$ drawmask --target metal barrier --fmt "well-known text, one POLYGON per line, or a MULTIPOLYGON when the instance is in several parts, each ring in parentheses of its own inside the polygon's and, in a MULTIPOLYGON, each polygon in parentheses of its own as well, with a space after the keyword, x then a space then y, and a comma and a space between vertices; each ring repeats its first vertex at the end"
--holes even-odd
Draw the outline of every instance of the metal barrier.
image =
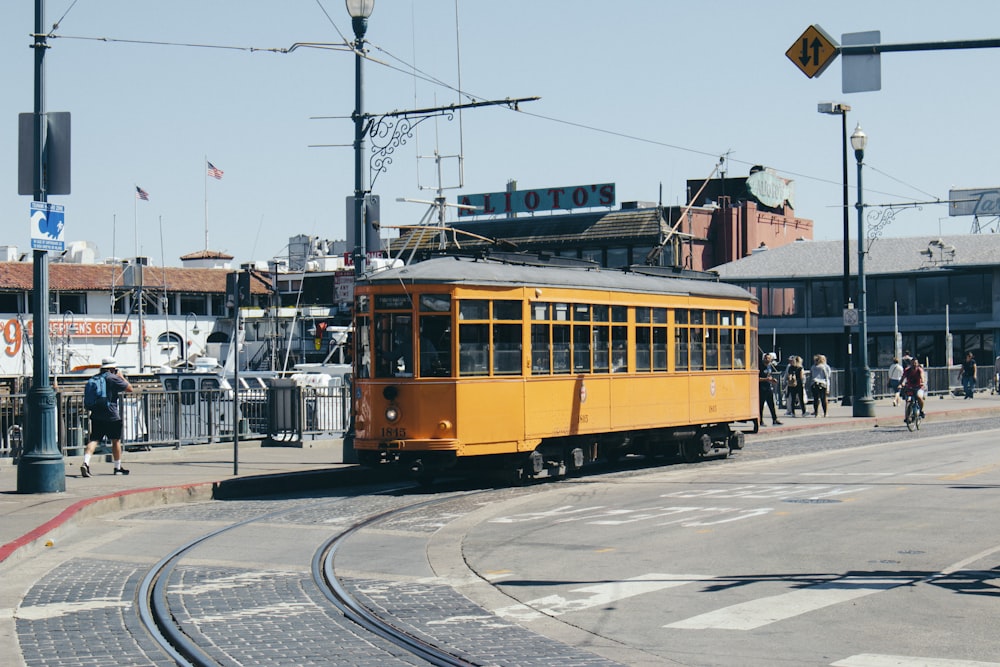
MULTIPOLYGON (((319 387, 298 387, 293 385, 262 389, 242 389, 239 393, 239 410, 234 419, 232 390, 226 389, 145 389, 120 396, 123 422, 122 445, 129 450, 146 449, 155 446, 180 446, 222 441, 232 438, 234 422, 242 439, 267 438, 282 440, 292 436, 299 442, 303 437, 340 436, 349 424, 350 396, 343 386, 319 387)), ((83 395, 78 392, 57 392, 57 443, 64 456, 82 455, 90 430, 90 412, 83 407, 83 395)), ((0 457, 17 459, 20 454, 25 418, 25 394, 0 394, 0 457)))

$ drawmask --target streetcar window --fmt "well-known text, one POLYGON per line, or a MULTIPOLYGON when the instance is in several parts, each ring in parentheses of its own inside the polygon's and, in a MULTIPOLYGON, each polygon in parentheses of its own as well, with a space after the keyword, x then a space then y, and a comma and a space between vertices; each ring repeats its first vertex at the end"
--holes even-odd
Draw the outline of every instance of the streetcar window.
POLYGON ((636 307, 636 323, 650 323, 651 319, 650 308, 646 307, 636 307))
POLYGON ((712 325, 717 325, 719 313, 716 311, 705 311, 705 324, 712 325))
MULTIPOLYGON (((720 331, 720 355, 721 353, 720 364, 722 369, 729 369, 733 368, 733 330, 728 327, 723 327, 720 331)), ((728 317, 724 317, 723 320, 728 320, 728 317)))
POLYGON ((419 372, 422 377, 449 377, 451 373, 451 333, 450 316, 420 316, 419 353, 420 367, 419 372))
POLYGON ((651 368, 651 329, 646 327, 636 327, 636 370, 640 372, 649 372, 651 368))
POLYGON ((689 336, 690 330, 686 327, 677 327, 675 331, 675 366, 677 371, 687 371, 689 366, 689 336))
POLYGON ((609 307, 606 305, 595 305, 592 307, 593 315, 593 320, 596 322, 609 322, 609 307))
POLYGON ((489 319, 489 301, 485 300, 461 300, 459 307, 459 320, 484 320, 489 319))
POLYGON ((366 295, 358 295, 355 300, 355 313, 362 313, 367 312, 369 303, 369 297, 366 295))
POLYGON ((688 323, 688 311, 684 309, 677 309, 675 312, 675 323, 680 324, 684 324, 688 323))
POLYGON ((375 319, 375 345, 376 377, 411 377, 413 373, 413 359, 412 318, 410 314, 394 313, 378 313, 375 319))
POLYGON ((531 305, 532 319, 535 320, 546 320, 550 319, 550 303, 535 303, 531 305))
POLYGON ((593 369, 595 373, 607 373, 610 371, 609 362, 610 345, 609 334, 609 327, 605 326, 594 326, 592 332, 593 364, 593 369))
POLYGON ((489 340, 489 324, 468 324, 462 323, 460 327, 459 336, 459 371, 461 376, 481 376, 489 374, 488 358, 489 340))
POLYGON ((653 337, 652 345, 653 371, 667 371, 667 329, 664 327, 656 327, 652 329, 653 337))
POLYGON ((706 353, 705 366, 706 370, 715 370, 719 369, 720 354, 719 349, 719 329, 714 328, 706 329, 706 353))
POLYGON ((552 325, 552 363, 553 373, 558 374, 565 374, 570 372, 570 327, 567 325, 552 325))
POLYGON ((590 327, 585 325, 577 325, 573 327, 573 369, 574 373, 591 373, 590 345, 590 327))
POLYGON ((371 377, 370 319, 366 316, 362 317, 357 317, 356 322, 357 329, 356 338, 358 348, 356 357, 359 361, 356 372, 360 378, 367 378, 371 377))
POLYGON ((612 322, 627 322, 628 308, 624 306, 614 306, 611 308, 612 318, 612 322))
POLYGON ((554 316, 553 319, 560 321, 569 321, 569 308, 568 304, 564 303, 557 303, 553 305, 554 316))
POLYGON ((628 372, 628 356, 627 333, 627 327, 623 326, 614 326, 612 329, 612 372, 628 372))
POLYGON ((575 304, 573 309, 574 313, 573 317, 575 322, 589 322, 591 318, 590 311, 590 306, 585 304, 575 304))
POLYGON ((658 324, 667 324, 667 312, 665 308, 652 308, 652 322, 658 324))
POLYGON ((513 320, 520 321, 522 318, 522 303, 519 301, 498 300, 493 302, 493 319, 500 320, 513 320))
POLYGON ((521 364, 521 324, 494 324, 493 329, 493 373, 499 375, 520 374, 521 364))
POLYGON ((696 371, 704 369, 704 350, 705 330, 701 327, 694 327, 690 329, 690 370, 696 371))
POLYGON ((546 375, 551 372, 550 359, 549 326, 546 324, 533 324, 531 327, 531 345, 532 373, 536 375, 546 375))
POLYGON ((703 324, 704 322, 703 312, 700 310, 689 310, 690 318, 690 324, 696 325, 699 324, 703 324))
POLYGON ((424 294, 420 296, 419 303, 421 312, 431 312, 446 313, 451 311, 451 299, 450 295, 444 295, 424 294))

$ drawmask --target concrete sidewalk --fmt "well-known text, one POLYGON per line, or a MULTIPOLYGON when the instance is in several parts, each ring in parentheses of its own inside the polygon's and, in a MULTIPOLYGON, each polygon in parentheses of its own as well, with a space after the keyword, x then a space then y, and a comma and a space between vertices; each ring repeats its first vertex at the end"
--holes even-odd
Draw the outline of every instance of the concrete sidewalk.
MULTIPOLYGON (((95 456, 91 462, 92 478, 80 476, 81 455, 66 458, 66 492, 49 494, 17 494, 17 470, 7 458, 0 461, 0 562, 26 555, 59 537, 60 532, 80 520, 108 512, 189 501, 246 497, 323 488, 359 481, 362 472, 356 465, 343 463, 343 442, 339 439, 306 441, 299 446, 263 447, 260 441, 241 441, 234 466, 233 444, 190 445, 181 449, 159 448, 145 452, 125 453, 124 464, 132 474, 116 477, 106 456, 95 456)), ((903 406, 892 406, 891 399, 876 400, 875 417, 853 418, 853 408, 830 403, 827 417, 789 417, 779 411, 780 426, 772 426, 769 414, 759 434, 747 436, 747 447, 753 447, 755 439, 789 435, 799 431, 821 431, 856 430, 902 424, 903 406)), ((953 396, 928 398, 926 409, 928 423, 988 417, 997 418, 1000 427, 1000 396, 980 391, 972 401, 953 396)))
POLYGON ((80 472, 82 456, 65 457, 66 489, 63 493, 17 494, 17 469, 8 458, 0 460, 0 562, 24 555, 54 539, 70 524, 88 517, 119 510, 190 501, 254 496, 331 486, 330 475, 357 468, 354 464, 343 464, 343 443, 340 439, 305 441, 292 446, 264 446, 257 440, 240 442, 234 461, 233 442, 186 446, 178 450, 168 447, 136 452, 124 452, 123 465, 130 470, 129 476, 114 475, 109 455, 95 454, 90 464, 93 477, 83 478, 80 472))

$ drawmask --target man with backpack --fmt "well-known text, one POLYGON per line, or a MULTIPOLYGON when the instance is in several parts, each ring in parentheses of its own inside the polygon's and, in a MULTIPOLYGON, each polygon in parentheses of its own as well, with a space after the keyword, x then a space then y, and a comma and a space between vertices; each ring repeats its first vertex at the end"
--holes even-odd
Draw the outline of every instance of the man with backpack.
POLYGON ((118 371, 116 358, 106 356, 102 361, 99 372, 89 379, 85 388, 84 405, 91 413, 91 430, 89 440, 86 446, 81 471, 82 477, 92 477, 89 463, 98 443, 105 437, 111 441, 115 475, 128 475, 130 471, 122 467, 122 453, 121 440, 123 424, 119 408, 119 394, 133 391, 132 385, 118 371))

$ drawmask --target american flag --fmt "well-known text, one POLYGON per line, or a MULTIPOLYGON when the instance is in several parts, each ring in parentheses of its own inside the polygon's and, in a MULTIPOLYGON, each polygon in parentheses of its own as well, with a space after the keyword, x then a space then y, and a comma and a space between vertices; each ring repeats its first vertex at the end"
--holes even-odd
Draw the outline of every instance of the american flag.
POLYGON ((149 201, 149 194, 139 186, 136 186, 136 198, 145 201, 149 201))
POLYGON ((223 170, 216 168, 211 162, 207 162, 207 174, 212 177, 218 180, 222 179, 224 173, 223 170))

